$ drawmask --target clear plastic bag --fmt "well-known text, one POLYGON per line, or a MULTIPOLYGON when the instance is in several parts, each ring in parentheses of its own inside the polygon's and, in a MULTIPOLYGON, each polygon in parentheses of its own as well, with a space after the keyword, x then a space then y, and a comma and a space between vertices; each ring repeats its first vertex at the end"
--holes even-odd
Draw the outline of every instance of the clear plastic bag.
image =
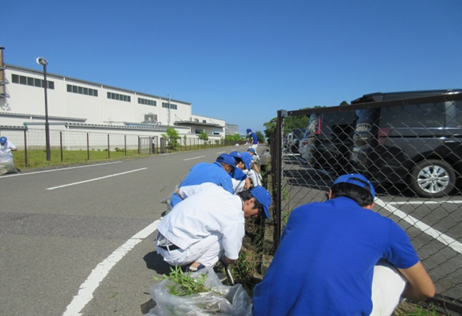
POLYGON ((170 294, 168 286, 174 283, 169 280, 164 280, 152 287, 150 292, 153 300, 156 302, 156 306, 145 315, 158 316, 177 316, 192 315, 196 316, 209 315, 252 316, 252 300, 240 283, 230 287, 223 285, 212 268, 207 267, 196 272, 190 274, 194 278, 200 277, 203 273, 207 274, 207 278, 204 285, 212 291, 186 296, 177 296, 170 294))
POLYGON ((12 155, 11 156, 10 151, 0 151, 0 175, 6 174, 9 173, 16 173, 18 172, 16 167, 15 166, 12 155))

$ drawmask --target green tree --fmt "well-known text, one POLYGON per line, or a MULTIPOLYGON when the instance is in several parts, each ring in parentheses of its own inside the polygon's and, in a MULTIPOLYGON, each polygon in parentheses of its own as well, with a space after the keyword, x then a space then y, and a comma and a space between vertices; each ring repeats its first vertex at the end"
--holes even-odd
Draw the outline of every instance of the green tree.
MULTIPOLYGON (((288 116, 284 118, 284 133, 287 134, 291 131, 298 128, 307 128, 309 121, 309 116, 304 116, 300 115, 298 116, 288 116)), ((277 116, 268 122, 263 124, 267 130, 264 131, 266 139, 271 139, 276 129, 277 121, 277 116)), ((306 107, 299 110, 305 110, 326 107, 324 106, 318 106, 311 107, 306 107)))
POLYGON ((208 141, 209 139, 208 135, 207 134, 203 129, 200 134, 198 136, 199 139, 204 141, 208 141))
POLYGON ((172 150, 173 149, 177 148, 180 144, 178 140, 181 138, 175 128, 168 126, 166 130, 166 134, 162 134, 162 138, 163 137, 169 142, 169 146, 172 150))
POLYGON ((267 139, 271 139, 272 135, 273 135, 276 128, 277 121, 277 117, 274 118, 270 120, 270 121, 263 124, 264 125, 266 129, 264 131, 265 136, 267 139))
POLYGON ((265 142, 265 135, 260 131, 256 131, 256 133, 255 133, 260 144, 266 143, 265 142))
POLYGON ((225 141, 241 141, 244 139, 240 136, 242 135, 236 134, 232 134, 230 135, 226 135, 225 137, 225 141))

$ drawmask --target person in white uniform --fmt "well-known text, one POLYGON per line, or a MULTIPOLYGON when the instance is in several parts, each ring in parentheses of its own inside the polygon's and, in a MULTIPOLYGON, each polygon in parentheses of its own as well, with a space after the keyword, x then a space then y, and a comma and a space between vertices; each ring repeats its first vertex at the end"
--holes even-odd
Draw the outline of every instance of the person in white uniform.
POLYGON ((226 191, 221 187, 211 183, 204 183, 197 193, 175 206, 162 220, 158 226, 158 233, 156 241, 156 249, 168 264, 176 266, 184 266, 189 265, 188 270, 194 271, 204 266, 214 266, 221 257, 225 264, 231 264, 237 260, 245 233, 245 219, 263 213, 266 218, 270 218, 268 209, 271 203, 270 193, 264 187, 257 187, 234 195, 226 191))
POLYGON ((0 174, 11 173, 16 173, 20 170, 15 167, 12 151, 17 151, 16 147, 12 142, 8 141, 7 137, 3 136, 1 137, 0 138, 0 174))
POLYGON ((242 152, 241 155, 244 166, 243 171, 249 178, 252 184, 252 186, 261 186, 261 178, 257 172, 253 169, 253 163, 252 156, 247 152, 242 152))

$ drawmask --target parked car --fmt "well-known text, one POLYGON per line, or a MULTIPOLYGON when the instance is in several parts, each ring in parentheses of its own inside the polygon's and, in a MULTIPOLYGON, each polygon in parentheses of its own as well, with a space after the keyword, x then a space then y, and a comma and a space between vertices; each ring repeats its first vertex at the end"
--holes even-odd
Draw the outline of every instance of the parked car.
POLYGON ((300 141, 305 133, 305 129, 299 128, 291 131, 287 136, 287 149, 293 153, 298 153, 299 151, 300 141))
POLYGON ((350 103, 355 104, 407 99, 406 105, 388 106, 357 110, 358 119, 353 137, 353 147, 350 157, 350 162, 356 171, 367 175, 377 182, 394 183, 403 182, 408 184, 419 197, 441 197, 450 193, 456 186, 456 182, 462 173, 462 101, 425 102, 421 97, 440 96, 462 93, 462 89, 456 90, 437 90, 366 94, 350 103))
POLYGON ((314 168, 329 171, 334 171, 337 175, 347 173, 349 170, 348 166, 349 158, 353 143, 353 134, 355 130, 356 122, 356 112, 345 107, 337 112, 315 113, 311 115, 306 133, 302 140, 302 144, 300 150, 301 155, 306 161, 310 165, 314 168))

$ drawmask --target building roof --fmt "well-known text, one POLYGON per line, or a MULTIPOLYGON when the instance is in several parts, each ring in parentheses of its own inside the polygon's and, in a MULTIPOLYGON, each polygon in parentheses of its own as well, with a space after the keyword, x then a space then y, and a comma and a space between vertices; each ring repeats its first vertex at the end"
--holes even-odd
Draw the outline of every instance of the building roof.
POLYGON ((206 123, 191 121, 175 121, 174 124, 177 125, 197 126, 203 126, 214 127, 218 127, 222 128, 225 126, 218 125, 220 124, 210 123, 206 123))

